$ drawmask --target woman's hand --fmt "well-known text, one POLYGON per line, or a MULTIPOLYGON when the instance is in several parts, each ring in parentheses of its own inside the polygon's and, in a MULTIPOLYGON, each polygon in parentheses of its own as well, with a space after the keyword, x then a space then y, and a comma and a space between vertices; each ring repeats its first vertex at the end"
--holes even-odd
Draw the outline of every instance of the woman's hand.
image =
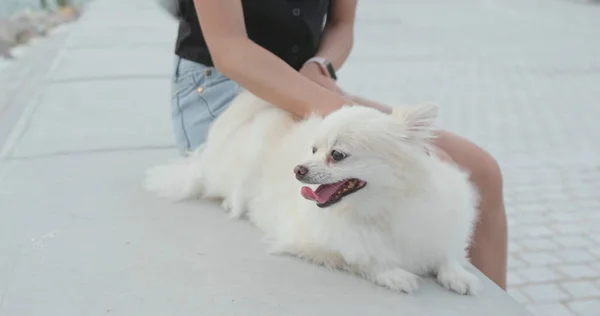
POLYGON ((375 101, 366 99, 358 96, 347 94, 338 86, 335 80, 324 74, 319 65, 312 63, 308 63, 301 68, 299 72, 306 77, 316 83, 329 90, 337 93, 344 97, 346 104, 357 104, 374 108, 387 114, 391 114, 392 108, 390 107, 375 101))
POLYGON ((306 64, 301 68, 299 72, 306 77, 316 83, 326 88, 331 91, 341 94, 343 94, 343 92, 337 85, 336 81, 326 75, 324 75, 319 65, 313 62, 306 64))

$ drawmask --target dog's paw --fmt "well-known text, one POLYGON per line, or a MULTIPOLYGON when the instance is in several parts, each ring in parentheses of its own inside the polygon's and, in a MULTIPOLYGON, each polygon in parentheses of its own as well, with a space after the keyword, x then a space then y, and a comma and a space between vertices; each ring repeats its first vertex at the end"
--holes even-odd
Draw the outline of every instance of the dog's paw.
POLYGON ((420 277, 401 268, 396 268, 380 272, 374 275, 373 281, 377 284, 385 287, 391 290, 408 294, 411 294, 418 290, 420 277))
POLYGON ((475 275, 469 272, 462 267, 453 265, 452 267, 447 267, 440 269, 437 274, 437 282, 447 289, 462 295, 477 295, 479 291, 481 286, 481 282, 475 275))
POLYGON ((242 199, 240 195, 235 195, 232 199, 229 212, 230 212, 229 217, 232 219, 239 219, 243 217, 246 212, 245 204, 243 199, 242 199))
POLYGON ((238 219, 242 217, 245 213, 245 210, 242 202, 239 200, 232 201, 232 199, 227 198, 222 201, 221 206, 225 211, 229 213, 229 218, 232 219, 238 219))
POLYGON ((245 213, 245 211, 243 207, 241 206, 232 205, 231 209, 229 211, 229 218, 232 219, 240 219, 245 213))
POLYGON ((226 198, 222 200, 221 206, 226 212, 230 212, 231 208, 232 208, 231 203, 229 199, 226 198))

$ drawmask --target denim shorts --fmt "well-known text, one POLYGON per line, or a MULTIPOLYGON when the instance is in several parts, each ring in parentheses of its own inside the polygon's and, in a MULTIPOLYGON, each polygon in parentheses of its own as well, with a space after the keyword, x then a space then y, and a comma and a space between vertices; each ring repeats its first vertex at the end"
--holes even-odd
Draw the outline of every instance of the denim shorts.
POLYGON ((224 111, 238 93, 239 85, 219 72, 215 67, 207 66, 176 56, 172 76, 171 94, 172 116, 172 124, 177 146, 181 154, 185 155, 199 147, 205 142, 209 129, 216 117, 224 111))

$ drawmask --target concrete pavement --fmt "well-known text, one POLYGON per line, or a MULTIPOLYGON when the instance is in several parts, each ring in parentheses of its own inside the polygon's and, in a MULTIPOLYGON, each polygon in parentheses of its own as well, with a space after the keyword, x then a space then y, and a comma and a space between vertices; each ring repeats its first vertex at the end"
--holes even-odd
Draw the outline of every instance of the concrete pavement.
POLYGON ((63 46, 69 27, 68 25, 64 25, 57 28, 50 30, 48 35, 44 37, 33 38, 28 45, 13 48, 14 59, 8 60, 0 58, 0 148, 2 148, 4 143, 21 114, 23 110, 29 102, 32 102, 46 84, 46 76, 60 50, 63 46))
MULTIPOLYGON (((121 315, 207 314, 245 314, 268 315, 344 313, 349 315, 438 313, 464 315, 495 312, 499 315, 519 315, 516 304, 489 285, 479 301, 450 295, 428 282, 417 297, 401 297, 342 274, 330 273, 291 259, 266 256, 257 231, 246 223, 228 221, 218 207, 204 203, 170 204, 141 191, 140 183, 145 168, 175 155, 169 120, 169 82, 176 25, 149 1, 95 0, 78 23, 72 27, 44 85, 36 89, 37 97, 22 113, 0 153, 0 315, 80 315, 106 313, 121 315), (347 298, 356 304, 342 303, 347 298)), ((494 154, 503 168, 510 226, 510 295, 536 315, 596 315, 600 305, 600 194, 599 150, 600 128, 595 122, 600 110, 600 20, 600 8, 564 0, 399 1, 359 1, 355 51, 339 76, 344 89, 395 105, 430 100, 441 102, 444 127, 470 138, 494 154)))

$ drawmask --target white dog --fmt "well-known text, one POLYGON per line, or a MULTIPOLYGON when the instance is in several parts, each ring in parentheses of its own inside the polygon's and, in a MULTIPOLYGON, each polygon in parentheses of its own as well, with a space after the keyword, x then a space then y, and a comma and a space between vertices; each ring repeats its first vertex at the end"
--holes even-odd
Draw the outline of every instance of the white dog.
POLYGON ((247 216, 271 240, 273 253, 290 254, 333 269, 343 269, 392 290, 411 293, 418 289, 419 275, 434 274, 441 285, 458 293, 476 295, 480 285, 479 279, 466 269, 467 261, 466 251, 477 216, 478 195, 463 171, 431 154, 437 107, 428 105, 396 110, 391 116, 364 106, 346 106, 323 119, 316 115, 301 121, 247 92, 242 92, 214 123, 204 147, 178 162, 150 169, 146 181, 146 189, 175 200, 199 196, 223 199, 223 205, 233 217, 247 216))

